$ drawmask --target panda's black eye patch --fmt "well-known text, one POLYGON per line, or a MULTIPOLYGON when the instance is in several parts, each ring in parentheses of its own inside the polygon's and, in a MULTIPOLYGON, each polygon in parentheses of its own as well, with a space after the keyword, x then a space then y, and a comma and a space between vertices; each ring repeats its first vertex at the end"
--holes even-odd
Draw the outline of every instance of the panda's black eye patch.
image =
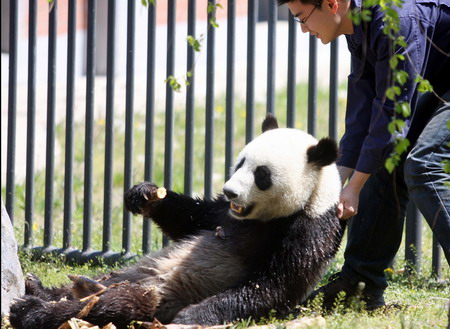
POLYGON ((264 166, 258 166, 254 172, 255 182, 256 186, 261 190, 266 190, 270 188, 272 186, 271 173, 268 167, 264 166))
POLYGON ((240 162, 238 164, 235 169, 235 172, 239 170, 243 165, 245 161, 245 157, 243 158, 242 158, 240 162))

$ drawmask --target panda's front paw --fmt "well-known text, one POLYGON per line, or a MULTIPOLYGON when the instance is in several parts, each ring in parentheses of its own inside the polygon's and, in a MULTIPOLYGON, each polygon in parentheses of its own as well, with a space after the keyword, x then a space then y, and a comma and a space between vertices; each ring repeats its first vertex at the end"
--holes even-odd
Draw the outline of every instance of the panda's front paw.
POLYGON ((152 208, 154 207, 155 203, 162 199, 166 196, 166 192, 165 188, 158 188, 158 186, 152 183, 148 182, 144 182, 134 185, 130 190, 125 193, 124 199, 126 208, 134 214, 142 214, 147 217, 151 217, 152 208))

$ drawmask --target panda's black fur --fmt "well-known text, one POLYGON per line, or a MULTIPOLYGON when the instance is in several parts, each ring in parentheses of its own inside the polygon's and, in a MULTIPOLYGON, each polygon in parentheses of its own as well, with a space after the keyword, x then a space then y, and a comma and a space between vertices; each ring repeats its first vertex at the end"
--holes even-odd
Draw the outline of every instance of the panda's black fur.
MULTIPOLYGON (((336 217, 336 199, 325 208, 313 209, 312 202, 299 205, 296 211, 278 218, 270 215, 253 218, 251 212, 262 205, 249 204, 240 214, 239 206, 245 206, 233 184, 226 184, 224 190, 227 197, 221 196, 214 200, 203 200, 176 193, 169 190, 163 199, 157 199, 157 186, 147 181, 136 185, 125 194, 125 205, 131 212, 151 218, 174 243, 159 252, 144 257, 135 265, 99 278, 94 281, 82 277, 72 276, 74 282, 71 286, 59 288, 44 288, 36 277, 29 276, 26 285, 26 295, 12 306, 10 312, 10 322, 16 329, 57 328, 71 317, 80 317, 99 326, 112 322, 120 328, 125 328, 132 320, 151 321, 155 318, 164 323, 216 325, 241 319, 266 317, 274 309, 277 316, 285 316, 304 300, 321 277, 325 268, 336 253, 340 244, 345 224, 336 217), (84 301, 79 299, 96 293, 99 298, 90 311, 86 312, 86 306, 93 298, 84 301), (240 204, 230 208, 230 200, 236 200, 240 204)), ((306 170, 317 171, 317 176, 325 165, 333 168, 337 155, 336 144, 327 138, 308 146, 304 165, 306 170)), ((277 177, 269 167, 262 164, 253 171, 256 188, 263 195, 276 188, 277 177)), ((276 120, 270 116, 263 122, 263 131, 277 129, 276 120)), ((244 152, 233 172, 244 170, 248 164, 244 152)), ((328 181, 333 190, 338 190, 340 185, 333 170, 333 181, 328 181)), ((289 198, 280 190, 280 195, 273 198, 289 198)), ((273 203, 267 202, 264 207, 272 207, 273 203)), ((314 195, 315 187, 311 187, 314 195)))

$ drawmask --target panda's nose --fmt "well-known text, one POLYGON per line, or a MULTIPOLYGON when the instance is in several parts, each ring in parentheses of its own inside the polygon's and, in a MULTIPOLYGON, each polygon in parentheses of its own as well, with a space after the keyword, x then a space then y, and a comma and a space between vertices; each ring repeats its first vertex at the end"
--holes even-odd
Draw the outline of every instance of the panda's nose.
POLYGON ((223 191, 226 197, 230 200, 231 200, 237 197, 238 195, 233 191, 228 188, 224 187, 223 191))

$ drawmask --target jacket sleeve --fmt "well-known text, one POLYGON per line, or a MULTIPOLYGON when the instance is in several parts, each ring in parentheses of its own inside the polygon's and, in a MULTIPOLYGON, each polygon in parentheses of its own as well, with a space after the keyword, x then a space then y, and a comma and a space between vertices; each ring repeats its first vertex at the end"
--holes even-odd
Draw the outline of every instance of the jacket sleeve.
MULTIPOLYGON (((349 43, 349 47, 352 54, 352 72, 349 78, 347 111, 346 118, 346 130, 340 144, 340 159, 338 164, 352 168, 365 173, 373 173, 382 166, 393 146, 393 138, 388 130, 388 125, 395 113, 394 102, 386 98, 386 90, 392 83, 392 73, 389 62, 392 55, 391 42, 383 33, 384 24, 379 17, 371 23, 363 43, 359 46, 355 46, 349 43)), ((409 77, 396 101, 402 102, 415 103, 416 97, 416 83, 414 79, 418 73, 422 73, 427 53, 426 36, 421 33, 416 20, 412 19, 401 19, 401 32, 409 48, 397 47, 394 52, 405 56, 405 60, 398 62, 397 69, 406 71, 409 77)), ((405 119, 405 125, 400 135, 406 136, 410 126, 411 117, 405 119)), ((411 105, 412 111, 415 105, 411 105)))

